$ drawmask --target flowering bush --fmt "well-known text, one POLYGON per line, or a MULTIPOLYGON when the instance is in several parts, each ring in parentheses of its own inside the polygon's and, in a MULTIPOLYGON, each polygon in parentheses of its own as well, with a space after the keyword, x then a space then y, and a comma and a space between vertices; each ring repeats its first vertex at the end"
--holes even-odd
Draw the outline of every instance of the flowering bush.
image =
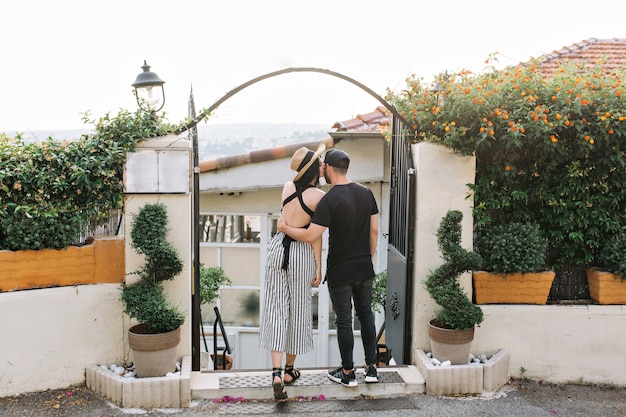
POLYGON ((607 73, 598 62, 591 70, 577 64, 564 64, 552 74, 545 76, 539 71, 541 62, 535 60, 528 64, 477 75, 466 72, 439 75, 435 80, 440 88, 434 89, 413 76, 407 79, 407 88, 399 93, 389 92, 387 98, 418 132, 414 140, 427 140, 442 144, 461 155, 475 155, 477 163, 475 184, 469 186, 474 195, 474 216, 476 225, 492 222, 536 222, 546 234, 550 243, 548 267, 560 267, 566 264, 582 265, 591 263, 603 241, 626 225, 626 196, 623 192, 626 181, 626 95, 622 81, 625 72, 607 73))
POLYGON ((166 134, 165 126, 157 116, 138 110, 134 115, 122 109, 116 117, 105 116, 96 121, 91 121, 87 112, 83 120, 95 124, 95 134, 82 135, 80 139, 71 141, 57 141, 52 138, 39 142, 27 142, 19 135, 13 139, 0 133, 0 249, 18 250, 33 249, 59 249, 75 243, 81 231, 89 221, 107 215, 109 210, 121 207, 123 195, 123 168, 127 152, 132 152, 138 140, 166 134))

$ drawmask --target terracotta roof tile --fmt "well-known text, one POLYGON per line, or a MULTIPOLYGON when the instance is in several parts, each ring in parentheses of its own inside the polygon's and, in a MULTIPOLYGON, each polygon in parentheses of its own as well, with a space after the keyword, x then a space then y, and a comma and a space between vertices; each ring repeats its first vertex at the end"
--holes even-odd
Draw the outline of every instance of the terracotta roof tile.
POLYGON ((320 143, 324 143, 328 149, 334 147, 334 141, 331 137, 316 141, 295 143, 283 146, 267 149, 255 150, 242 154, 220 157, 208 160, 199 161, 200 172, 204 172, 213 171, 230 168, 247 164, 279 159, 290 156, 300 147, 306 147, 310 149, 315 150, 320 143))
POLYGON ((604 39, 591 38, 555 51, 544 56, 544 60, 540 67, 541 72, 547 76, 553 75, 554 71, 564 62, 575 62, 584 63, 586 68, 590 68, 602 63, 602 67, 610 71, 616 70, 622 68, 626 65, 626 39, 622 38, 604 39))
POLYGON ((332 127, 338 131, 352 131, 356 132, 373 131, 380 131, 381 126, 389 124, 390 117, 388 116, 387 111, 383 106, 379 106, 372 112, 360 115, 355 118, 341 122, 336 122, 332 127))

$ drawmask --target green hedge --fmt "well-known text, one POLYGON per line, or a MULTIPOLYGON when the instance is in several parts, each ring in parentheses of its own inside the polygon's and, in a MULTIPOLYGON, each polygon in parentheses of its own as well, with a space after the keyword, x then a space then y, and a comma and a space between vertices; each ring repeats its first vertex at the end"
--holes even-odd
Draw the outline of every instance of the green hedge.
POLYGON ((108 114, 98 120, 90 120, 87 112, 84 117, 85 123, 93 123, 96 133, 83 135, 78 140, 60 141, 49 138, 45 140, 28 142, 20 134, 13 138, 0 133, 0 249, 17 250, 53 248, 63 248, 75 243, 84 227, 92 220, 108 216, 109 210, 121 207, 123 198, 123 169, 127 152, 132 152, 139 140, 166 134, 168 129, 159 116, 139 111, 133 114, 121 109, 117 116, 112 117, 108 114))

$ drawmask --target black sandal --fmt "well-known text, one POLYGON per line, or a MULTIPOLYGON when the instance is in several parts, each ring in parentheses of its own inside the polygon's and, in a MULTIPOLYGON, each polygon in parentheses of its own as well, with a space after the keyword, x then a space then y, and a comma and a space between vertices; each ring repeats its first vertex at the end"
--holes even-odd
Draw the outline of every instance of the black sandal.
POLYGON ((297 369, 295 369, 293 365, 285 365, 285 374, 286 374, 290 375, 292 379, 289 381, 284 381, 284 384, 289 385, 295 382, 301 375, 300 371, 297 369))
POLYGON ((272 377, 272 383, 274 395, 275 400, 283 400, 288 398, 286 391, 285 392, 282 376, 282 368, 273 368, 272 377), (275 377, 281 378, 281 382, 274 382, 275 377))

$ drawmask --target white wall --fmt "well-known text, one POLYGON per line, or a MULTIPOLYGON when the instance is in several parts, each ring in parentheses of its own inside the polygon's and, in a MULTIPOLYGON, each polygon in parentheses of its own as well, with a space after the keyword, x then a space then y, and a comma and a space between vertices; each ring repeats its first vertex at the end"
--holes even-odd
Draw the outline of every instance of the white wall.
POLYGON ((479 353, 492 352, 505 347, 510 353, 510 373, 514 376, 521 376, 520 367, 527 370, 524 375, 533 379, 554 383, 599 383, 626 386, 626 357, 624 347, 626 343, 626 305, 482 305, 486 320, 476 330, 472 351, 479 353))
POLYGON ((8 292, 0 294, 0 379, 0 398, 22 393, 67 387, 71 385, 84 383, 86 364, 120 362, 124 356, 122 308, 119 300, 120 294, 119 284, 102 284, 98 285, 86 285, 8 292))

